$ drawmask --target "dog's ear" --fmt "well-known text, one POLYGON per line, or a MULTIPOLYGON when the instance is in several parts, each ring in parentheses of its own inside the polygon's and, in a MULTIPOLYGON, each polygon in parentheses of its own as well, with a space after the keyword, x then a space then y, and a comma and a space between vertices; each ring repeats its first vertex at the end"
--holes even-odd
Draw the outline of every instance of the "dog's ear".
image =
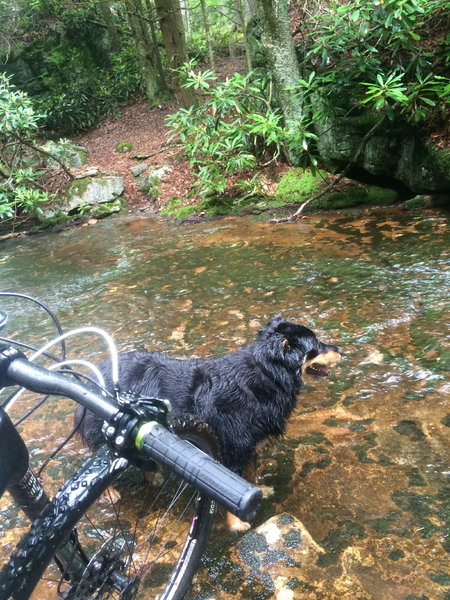
POLYGON ((267 326, 261 328, 258 333, 258 340, 261 352, 261 359, 263 354, 271 360, 280 361, 297 369, 301 361, 302 350, 299 349, 298 338, 303 332, 310 332, 305 327, 298 325, 280 317, 274 317, 268 322, 267 326))

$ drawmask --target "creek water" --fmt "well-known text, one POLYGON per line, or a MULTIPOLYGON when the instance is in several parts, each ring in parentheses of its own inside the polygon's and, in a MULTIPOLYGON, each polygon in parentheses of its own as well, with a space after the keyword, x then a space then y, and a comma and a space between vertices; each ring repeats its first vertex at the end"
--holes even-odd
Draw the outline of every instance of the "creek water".
MULTIPOLYGON (((33 295, 51 306, 65 329, 88 325, 103 327, 113 336, 121 350, 140 348, 183 356, 220 355, 254 339, 258 327, 275 314, 304 323, 323 339, 342 347, 344 358, 327 379, 308 378, 284 437, 262 451, 259 461, 259 483, 275 488, 255 524, 284 511, 299 519, 323 552, 313 573, 301 565, 292 566, 293 598, 438 600, 450 598, 448 559, 450 536, 449 434, 450 350, 448 342, 450 297, 449 213, 432 211, 418 214, 407 212, 316 214, 294 224, 272 224, 243 219, 230 219, 180 227, 168 227, 147 217, 118 217, 91 226, 3 242, 0 248, 1 289, 33 295)), ((38 464, 71 430, 72 403, 54 399, 24 423, 23 430, 30 444, 33 463, 38 464)), ((191 598, 211 598, 236 592, 236 580, 242 581, 241 598, 277 598, 274 577, 256 593, 242 574, 231 576, 221 548, 212 547, 191 598)), ((51 321, 32 304, 0 298, 0 304, 10 315, 6 333, 28 343, 39 344, 55 334, 51 321)), ((70 473, 83 450, 76 440, 44 472, 51 490, 70 473)), ((3 556, 11 550, 13 539, 26 525, 3 497, 1 504, 0 536, 3 556)), ((104 346, 90 335, 68 341, 69 353, 97 361, 105 356, 104 346)), ((13 408, 19 415, 31 402, 26 397, 13 408)))

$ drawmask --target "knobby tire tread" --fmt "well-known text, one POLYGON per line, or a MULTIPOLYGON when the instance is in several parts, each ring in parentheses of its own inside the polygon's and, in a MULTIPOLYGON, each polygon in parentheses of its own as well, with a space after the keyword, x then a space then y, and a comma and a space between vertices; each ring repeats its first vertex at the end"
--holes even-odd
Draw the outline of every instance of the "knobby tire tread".
POLYGON ((44 510, 42 516, 33 523, 28 533, 24 535, 12 555, 9 562, 2 570, 0 574, 0 600, 27 600, 38 583, 47 567, 52 560, 58 547, 67 539, 79 520, 91 505, 114 480, 120 473, 122 469, 110 469, 115 460, 110 451, 105 446, 83 464, 80 470, 62 486, 51 503, 44 510))

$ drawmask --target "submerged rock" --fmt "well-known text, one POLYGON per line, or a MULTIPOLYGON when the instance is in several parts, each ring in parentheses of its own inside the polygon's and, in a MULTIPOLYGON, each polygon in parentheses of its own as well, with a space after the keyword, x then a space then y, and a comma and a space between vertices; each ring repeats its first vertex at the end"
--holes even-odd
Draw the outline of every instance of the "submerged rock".
POLYGON ((406 559, 416 554, 417 540, 389 535, 369 543, 363 526, 349 520, 338 522, 318 544, 302 522, 287 512, 273 517, 241 538, 227 556, 219 559, 208 568, 207 581, 202 582, 200 574, 186 600, 231 600, 236 597, 264 600, 377 600, 383 598, 417 598, 414 594, 418 589, 424 589, 424 581, 437 592, 442 591, 443 578, 437 576, 433 579, 426 571, 426 565, 422 563, 422 571, 418 574, 406 559), (395 575, 390 568, 393 563, 400 565, 403 576, 395 575))

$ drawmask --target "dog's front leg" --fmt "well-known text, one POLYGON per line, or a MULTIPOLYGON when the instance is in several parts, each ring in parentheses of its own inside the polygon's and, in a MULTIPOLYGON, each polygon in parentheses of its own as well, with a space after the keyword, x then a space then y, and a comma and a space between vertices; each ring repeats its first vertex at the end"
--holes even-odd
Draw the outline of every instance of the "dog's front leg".
POLYGON ((229 531, 236 532, 240 532, 249 530, 251 528, 251 524, 247 522, 242 521, 236 516, 229 512, 226 512, 226 521, 229 531))
MULTIPOLYGON (((251 528, 251 524, 243 521, 233 514, 227 511, 226 516, 226 521, 229 531, 236 532, 241 532, 249 530, 251 528)), ((249 482, 256 486, 256 456, 254 453, 251 458, 244 468, 241 476, 249 482)))

